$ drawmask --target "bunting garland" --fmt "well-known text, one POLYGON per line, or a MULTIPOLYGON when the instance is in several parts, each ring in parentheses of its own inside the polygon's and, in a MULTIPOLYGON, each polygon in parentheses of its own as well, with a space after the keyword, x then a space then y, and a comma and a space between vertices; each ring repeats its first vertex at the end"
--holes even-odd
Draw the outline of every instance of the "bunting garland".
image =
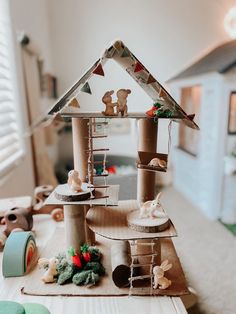
POLYGON ((90 87, 88 82, 87 82, 82 86, 81 91, 89 94, 92 94, 90 87))
POLYGON ((127 48, 124 48, 124 49, 121 55, 121 58, 129 57, 130 55, 130 54, 127 48))
POLYGON ((77 108, 81 108, 80 107, 79 103, 76 98, 73 98, 68 104, 68 106, 77 108))
POLYGON ((190 114, 186 116, 189 118, 192 122, 194 120, 195 114, 190 114))
POLYGON ((159 97, 164 98, 166 96, 166 92, 161 88, 160 87, 159 96, 159 97))
POLYGON ((135 64, 134 68, 134 72, 139 72, 143 70, 144 70, 144 66, 139 62, 137 61, 135 64))
POLYGON ((156 82, 156 80, 150 73, 147 80, 147 83, 145 84, 150 84, 156 82))
POLYGON ((96 74, 101 76, 105 76, 104 71, 100 62, 97 67, 93 70, 93 74, 96 74))

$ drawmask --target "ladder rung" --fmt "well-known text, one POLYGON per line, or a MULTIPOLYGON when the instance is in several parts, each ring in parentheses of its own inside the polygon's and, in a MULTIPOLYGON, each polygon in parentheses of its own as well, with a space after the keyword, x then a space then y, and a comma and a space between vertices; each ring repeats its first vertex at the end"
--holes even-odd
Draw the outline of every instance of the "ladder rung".
POLYGON ((157 243, 153 242, 150 242, 152 243, 148 242, 144 243, 144 242, 139 243, 135 242, 136 243, 131 242, 132 247, 133 246, 137 245, 144 246, 153 246, 157 243))
POLYGON ((109 123, 107 122, 103 121, 105 122, 91 122, 87 124, 90 125, 88 124, 97 125, 103 125, 101 124, 106 125, 109 123))
POLYGON ((97 185, 99 186, 93 186, 94 189, 107 188, 110 186, 108 185, 99 185, 101 186, 97 185))
POLYGON ((137 276, 127 279, 130 281, 141 280, 151 278, 154 276, 152 275, 145 275, 141 276, 137 276))
POLYGON ((145 267, 154 265, 150 263, 149 263, 147 264, 132 264, 129 266, 135 268, 140 267, 145 267))
POLYGON ((107 148, 102 148, 100 149, 89 149, 85 151, 90 152, 94 152, 105 151, 109 151, 109 149, 107 148))
POLYGON ((102 164, 107 162, 108 161, 103 162, 105 161, 89 161, 88 164, 102 164))
POLYGON ((150 253, 146 254, 133 254, 132 253, 131 258, 138 257, 152 256, 150 257, 155 256, 156 256, 159 254, 157 253, 150 253))
POLYGON ((109 136, 106 135, 93 135, 87 138, 96 138, 94 139, 99 138, 105 138, 109 136))
POLYGON ((145 295, 150 294, 148 295, 153 295, 153 289, 150 287, 130 287, 129 295, 136 294, 140 294, 144 293, 145 295))
POLYGON ((98 197, 96 196, 92 198, 90 198, 90 200, 94 200, 97 199, 95 200, 100 199, 105 199, 110 197, 107 195, 106 196, 102 196, 98 197))
POLYGON ((94 174, 93 177, 107 177, 109 175, 107 174, 94 174))

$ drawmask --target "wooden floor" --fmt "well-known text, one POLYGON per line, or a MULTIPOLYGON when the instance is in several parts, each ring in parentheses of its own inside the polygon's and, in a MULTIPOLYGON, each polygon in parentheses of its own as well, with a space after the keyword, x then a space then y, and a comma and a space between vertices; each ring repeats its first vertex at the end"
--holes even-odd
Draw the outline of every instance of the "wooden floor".
MULTIPOLYGON (((43 297, 22 295, 20 291, 26 277, 12 278, 3 279, 2 274, 0 276, 0 300, 10 300, 23 303, 24 302, 35 302, 43 304, 51 311, 51 314, 99 314, 122 314, 131 313, 140 314, 144 313, 153 314, 185 314, 187 313, 180 298, 160 297, 43 297)), ((40 252, 42 248, 47 242, 54 232, 57 223, 51 220, 50 215, 39 215, 34 217, 34 232, 35 230, 37 244, 40 252)), ((2 263, 2 253, 0 253, 0 267, 2 263)))

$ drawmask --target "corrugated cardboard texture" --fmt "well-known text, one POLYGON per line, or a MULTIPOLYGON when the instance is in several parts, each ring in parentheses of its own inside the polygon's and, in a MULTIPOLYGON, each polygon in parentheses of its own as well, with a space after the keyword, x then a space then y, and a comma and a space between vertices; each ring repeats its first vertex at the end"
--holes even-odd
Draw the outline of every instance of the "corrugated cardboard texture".
POLYGON ((95 233, 103 236, 110 239, 117 240, 143 239, 173 237, 177 235, 176 231, 172 223, 170 221, 170 227, 163 231, 155 233, 148 233, 140 232, 133 230, 128 227, 127 216, 130 211, 138 209, 138 204, 136 200, 132 200, 128 201, 119 201, 118 206, 112 207, 106 206, 93 208, 88 211, 86 218, 87 222, 89 226, 95 233))
MULTIPOLYGON (((61 286, 54 284, 44 284, 41 280, 42 275, 44 270, 36 267, 33 272, 29 274, 25 285, 22 289, 22 293, 29 295, 43 295, 47 296, 49 295, 54 296, 58 295, 67 296, 126 296, 129 292, 129 288, 124 288, 120 289, 113 284, 111 273, 111 263, 110 248, 114 242, 112 240, 108 240, 98 236, 98 242, 97 246, 101 251, 103 255, 102 262, 106 270, 106 276, 102 277, 100 283, 92 288, 88 288, 83 286, 76 286, 73 284, 69 284, 61 286)), ((185 279, 180 262, 177 256, 173 245, 170 239, 161 239, 162 249, 162 260, 168 258, 169 262, 173 264, 173 268, 168 271, 165 275, 172 281, 172 285, 166 290, 152 290, 157 295, 177 296, 187 294, 188 292, 185 279)), ((63 249, 65 244, 64 235, 64 228, 57 228, 54 234, 43 251, 40 257, 50 257, 58 253, 58 248, 63 249)), ((145 292, 136 293, 136 295, 145 295, 149 289, 143 291, 145 292)))

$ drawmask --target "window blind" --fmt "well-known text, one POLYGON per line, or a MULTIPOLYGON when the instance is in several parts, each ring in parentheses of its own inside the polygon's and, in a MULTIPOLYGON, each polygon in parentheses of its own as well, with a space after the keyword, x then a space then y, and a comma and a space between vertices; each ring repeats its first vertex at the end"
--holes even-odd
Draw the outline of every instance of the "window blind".
POLYGON ((23 154, 23 147, 19 131, 19 116, 16 92, 17 85, 16 84, 16 70, 13 55, 13 42, 11 28, 9 6, 8 0, 0 0, 0 177, 2 177, 23 154))

